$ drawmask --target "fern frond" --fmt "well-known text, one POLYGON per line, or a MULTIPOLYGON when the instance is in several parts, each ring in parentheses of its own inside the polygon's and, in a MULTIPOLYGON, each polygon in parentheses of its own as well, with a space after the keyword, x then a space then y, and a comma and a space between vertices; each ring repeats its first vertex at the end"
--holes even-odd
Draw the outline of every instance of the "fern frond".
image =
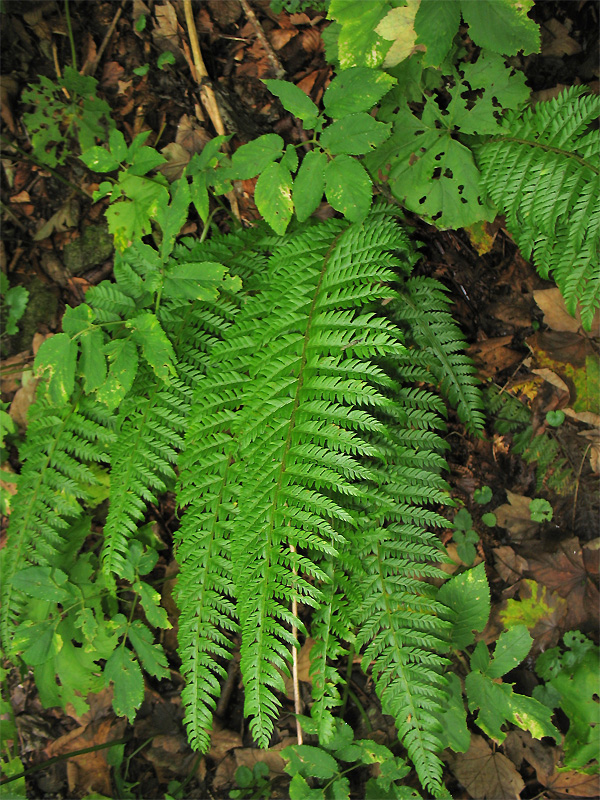
POLYGON ((574 314, 579 302, 584 327, 589 328, 596 309, 600 303, 600 271, 598 267, 600 235, 600 170, 597 163, 598 131, 589 128, 600 115, 600 98, 595 95, 584 96, 584 87, 572 87, 553 100, 538 104, 519 118, 515 116, 505 127, 505 133, 476 146, 475 151, 485 188, 498 209, 506 215, 508 228, 525 257, 532 257, 542 277, 553 276, 564 297, 569 311, 574 314))
POLYGON ((59 566, 57 557, 64 542, 63 536, 73 521, 83 514, 83 505, 88 497, 89 488, 96 486, 100 482, 88 465, 95 463, 109 463, 109 446, 114 442, 113 420, 106 407, 80 393, 71 401, 63 406, 51 405, 45 397, 45 383, 38 388, 37 399, 29 409, 27 437, 19 452, 23 467, 17 479, 18 502, 14 504, 7 533, 7 544, 3 551, 2 609, 2 645, 10 651, 10 643, 24 600, 12 583, 14 574, 29 564, 59 566))
MULTIPOLYGON (((437 386, 443 395, 457 411, 459 418, 466 426, 469 431, 474 433, 482 430, 485 418, 482 412, 483 402, 472 362, 464 353, 464 337, 448 311, 449 302, 443 286, 436 280, 424 277, 412 277, 404 283, 400 300, 392 305, 392 318, 408 327, 411 338, 418 347, 416 364, 413 350, 399 358, 400 372, 405 381, 409 377, 424 380, 437 386), (423 365, 431 371, 429 375, 418 370, 419 365, 423 365)), ((439 413, 439 406, 434 409, 439 413)))

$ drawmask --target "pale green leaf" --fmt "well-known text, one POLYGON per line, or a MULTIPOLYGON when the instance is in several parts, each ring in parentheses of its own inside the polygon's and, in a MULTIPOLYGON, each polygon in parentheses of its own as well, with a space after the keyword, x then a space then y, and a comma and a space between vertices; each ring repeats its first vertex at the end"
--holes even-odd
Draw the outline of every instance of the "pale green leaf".
POLYGON ((286 748, 282 753, 289 761, 285 768, 286 772, 291 775, 300 774, 306 777, 314 777, 324 781, 335 775, 338 771, 338 766, 336 760, 328 753, 320 748, 307 745, 296 745, 291 747, 286 748))
POLYGON ((204 173, 198 173, 193 176, 190 188, 190 199, 202 221, 206 224, 209 213, 209 198, 207 184, 207 175, 204 173))
POLYGON ((127 155, 127 146, 123 134, 115 128, 116 129, 111 130, 109 136, 109 145, 110 151, 114 158, 119 162, 124 162, 127 155))
POLYGON ((282 236, 285 232, 293 213, 293 206, 291 194, 292 181, 289 170, 278 163, 271 163, 260 175, 256 184, 254 198, 258 211, 277 234, 282 236))
POLYGON ((152 147, 142 146, 132 155, 131 147, 128 155, 132 160, 128 171, 131 175, 138 176, 143 176, 152 170, 167 162, 167 159, 152 147))
POLYGON ((392 8, 377 26, 376 33, 385 39, 393 42, 385 57, 383 66, 387 68, 396 66, 412 54, 415 46, 416 34, 414 27, 415 16, 420 4, 420 0, 407 0, 406 6, 392 8))
POLYGON ((56 632, 55 624, 47 620, 40 622, 33 623, 28 619, 17 628, 12 645, 13 652, 17 653, 21 652, 23 660, 31 666, 37 666, 53 658, 58 653, 62 646, 62 639, 56 632))
POLYGON ((366 3, 362 0, 331 0, 328 11, 328 18, 337 20, 341 27, 338 39, 338 51, 340 66, 345 69, 355 66, 377 67, 381 65, 391 44, 378 35, 375 30, 379 22, 386 14, 392 5, 385 0, 370 0, 366 3))
POLYGON ((327 163, 327 155, 321 151, 311 150, 304 157, 302 163, 294 181, 292 195, 297 217, 300 222, 304 222, 316 209, 321 201, 325 187, 325 170, 327 163))
POLYGON ((67 402, 73 392, 74 386, 77 355, 77 346, 66 333, 59 333, 44 341, 39 349, 34 362, 34 368, 48 377, 48 392, 52 402, 59 404, 67 402))
POLYGON ((333 208, 340 212, 351 221, 355 222, 364 218, 368 212, 371 205, 372 195, 372 183, 362 165, 348 155, 341 155, 330 161, 325 167, 325 191, 327 199, 333 208))
POLYGON ((144 696, 144 683, 141 669, 130 650, 121 645, 112 654, 108 659, 104 668, 104 678, 106 687, 111 681, 114 685, 113 706, 115 713, 119 716, 126 716, 131 724, 135 717, 137 709, 141 706, 144 696))

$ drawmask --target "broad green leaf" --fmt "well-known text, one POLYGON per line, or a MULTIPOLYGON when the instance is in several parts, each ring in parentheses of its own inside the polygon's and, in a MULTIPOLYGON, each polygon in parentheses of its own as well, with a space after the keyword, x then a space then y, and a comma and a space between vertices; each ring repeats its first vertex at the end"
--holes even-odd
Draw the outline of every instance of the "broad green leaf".
POLYGON ((366 113, 357 113, 345 117, 329 125, 323 132, 320 139, 321 146, 333 154, 339 154, 362 155, 374 149, 389 137, 391 130, 391 124, 376 121, 373 117, 366 113))
POLYGON ((136 155, 145 143, 148 138, 152 132, 151 130, 147 130, 137 135, 129 147, 127 153, 126 160, 128 164, 132 163, 136 155))
POLYGON ((292 196, 298 220, 303 223, 316 209, 321 201, 325 187, 325 170, 327 163, 327 155, 321 151, 312 150, 305 155, 293 184, 292 196))
POLYGON ((472 653, 470 659, 470 665, 472 672, 477 670, 482 673, 485 673, 490 663, 490 657, 488 648, 484 641, 480 640, 477 644, 472 653))
POLYGON ((141 603, 148 621, 152 626, 163 629, 170 629, 172 626, 168 619, 166 610, 160 606, 160 594, 148 584, 142 581, 139 581, 134 585, 139 594, 141 603))
POLYGON ((340 30, 338 40, 338 54, 341 68, 346 69, 354 66, 377 67, 382 64, 385 56, 390 47, 390 43, 378 35, 375 30, 380 21, 391 8, 391 3, 383 0, 331 0, 328 11, 328 18, 337 20, 340 25, 340 30))
POLYGON ((421 0, 407 0, 405 6, 392 8, 377 26, 375 32, 385 39, 393 42, 386 55, 382 65, 387 68, 394 67, 407 58, 414 52, 416 34, 414 26, 415 16, 418 10, 421 0))
POLYGON ((142 354, 160 380, 168 382, 171 377, 176 374, 174 363, 176 359, 172 345, 156 316, 150 312, 143 312, 126 322, 126 326, 132 330, 132 340, 140 346, 142 354))
POLYGON ((160 247, 160 253, 163 263, 172 252, 176 237, 187 220, 190 201, 190 190, 187 178, 182 178, 171 184, 171 202, 166 206, 158 206, 156 220, 161 229, 163 237, 160 247))
POLYGON ((471 735, 467 727, 466 716, 466 711, 463 700, 461 681, 455 673, 451 672, 446 675, 448 699, 443 703, 443 710, 434 714, 442 727, 442 747, 449 747, 455 752, 467 752, 470 744, 471 735))
POLYGON ((438 595, 439 602, 443 603, 451 610, 450 619, 453 625, 450 639, 452 646, 458 650, 463 650, 474 641, 473 631, 482 631, 487 623, 490 612, 490 593, 483 563, 451 579, 440 588, 438 595))
POLYGON ((362 67, 352 67, 339 73, 333 80, 325 92, 323 99, 325 109, 327 114, 335 120, 356 113, 370 111, 396 83, 396 79, 381 70, 362 67))
POLYGON ((53 658, 34 666, 33 672, 35 683, 42 705, 46 708, 60 706, 62 702, 61 691, 57 684, 56 679, 55 659, 53 658))
POLYGON ((64 585, 68 578, 62 570, 56 568, 37 566, 32 566, 19 571, 13 577, 12 582, 14 586, 28 596, 63 603, 70 594, 64 585))
POLYGON ((46 374, 49 379, 48 392, 52 402, 59 404, 67 402, 73 392, 74 386, 77 355, 77 346, 66 333, 59 333, 44 341, 39 349, 34 362, 34 368, 46 374))
POLYGON ((131 643, 135 650, 141 664, 146 671, 159 679, 164 678, 169 678, 170 674, 164 652, 160 644, 154 644, 151 632, 139 619, 132 623, 128 630, 128 636, 131 643))
POLYGON ((232 155, 232 173, 230 177, 237 179, 249 179, 261 173, 274 161, 282 155, 284 146, 283 138, 276 134, 265 134, 242 146, 232 155))
POLYGON ((426 48, 423 60, 424 66, 440 67, 450 50, 461 20, 460 0, 428 0, 421 3, 415 17, 414 27, 417 33, 417 44, 423 44, 426 48))
POLYGON ((220 289, 236 292, 241 288, 241 280, 236 276, 228 275, 226 267, 220 263, 214 262, 184 263, 176 264, 165 277, 164 284, 164 296, 181 299, 213 301, 217 299, 220 289))
POLYGON ((129 174, 136 176, 143 176, 152 170, 167 162, 167 159, 152 147, 142 146, 132 156, 131 147, 128 155, 130 159, 132 157, 131 163, 128 169, 129 174))
POLYGON ((480 184, 480 174, 474 162, 471 150, 452 138, 453 123, 450 111, 443 116, 433 100, 428 98, 421 121, 404 105, 397 114, 392 136, 364 159, 365 165, 380 180, 387 180, 392 193, 403 205, 441 228, 458 228, 467 226, 480 219, 492 219, 495 213, 485 200, 485 194, 480 184))
POLYGON ((4 300, 8 308, 8 318, 5 322, 5 327, 7 335, 14 335, 18 331, 17 323, 23 315, 26 309, 29 297, 29 291, 24 287, 20 286, 16 286, 9 289, 4 295, 4 300))
POLYGON ((354 159, 347 155, 341 155, 330 161, 325 167, 325 190, 326 198, 333 208, 342 213, 349 221, 356 222, 364 219, 370 209, 372 197, 372 185, 369 177, 361 164, 354 159))
POLYGON ((37 666, 53 658, 58 653, 62 646, 62 638, 57 634, 55 624, 48 620, 34 623, 28 620, 17 627, 12 645, 14 653, 21 652, 23 660, 29 665, 37 666))
POLYGON ((106 357, 104 351, 104 346, 105 338, 103 332, 99 329, 93 329, 81 336, 80 342, 81 348, 80 368, 84 381, 84 388, 87 394, 95 391, 106 381, 107 369, 106 357))
POLYGON ((111 681, 114 685, 113 707, 117 716, 126 716, 131 724, 134 720, 137 709, 141 706, 144 696, 144 683, 141 669, 130 650, 121 645, 112 654, 107 661, 104 670, 104 680, 107 687, 111 681))
POLYGON ((451 104, 452 122, 465 134, 473 134, 477 135, 498 133, 503 110, 516 109, 528 101, 531 90, 525 85, 525 75, 517 71, 512 76, 510 70, 506 68, 502 57, 494 53, 482 53, 475 64, 464 64, 464 82, 458 84, 451 92, 452 99, 451 104), (483 88, 483 94, 467 107, 467 102, 463 96, 468 86, 473 92, 483 88))
POLYGON ((114 340, 105 345, 104 352, 109 362, 109 370, 107 379, 97 392, 98 399, 112 409, 118 406, 130 389, 137 373, 138 363, 137 349, 130 338, 114 340))
MULTIPOLYGON (((112 203, 106 211, 106 218, 108 222, 109 230, 115 237, 115 245, 122 251, 151 231, 151 222, 157 214, 159 207, 167 205, 170 200, 168 189, 158 178, 152 180, 141 177, 128 171, 121 174, 118 188, 128 199, 112 203)), ((117 197, 113 191, 113 200, 117 197)))
POLYGON ((293 173, 297 170, 299 161, 297 149, 292 145, 287 145, 284 155, 281 160, 280 164, 291 172, 293 173))
POLYGON ((518 625, 501 634, 496 644, 492 661, 486 671, 487 675, 492 678, 500 678, 520 664, 525 658, 531 649, 533 641, 525 625, 518 625))
POLYGON ((207 178, 206 173, 198 173, 193 176, 190 188, 190 199, 202 221, 206 224, 209 213, 209 200, 207 178))
POLYGON ((127 145, 124 136, 119 130, 113 129, 109 135, 109 145, 110 151, 114 158, 119 162, 124 162, 127 155, 127 145))
POLYGON ((320 748, 307 745, 296 745, 286 748, 282 753, 283 757, 289 759, 289 763, 286 765, 285 770, 289 775, 300 774, 306 777, 314 777, 324 781, 335 775, 338 771, 338 766, 336 760, 329 754, 320 748))
POLYGON ((507 56, 515 55, 522 50, 525 55, 540 51, 540 30, 538 24, 528 17, 528 13, 533 5, 533 0, 478 0, 474 3, 467 0, 461 0, 461 10, 464 21, 469 25, 469 35, 476 45, 488 50, 507 56))
POLYGON ((294 774, 288 788, 289 792, 290 800, 325 800, 325 793, 323 789, 319 788, 314 789, 310 787, 305 779, 299 774, 294 774))
POLYGON ((72 338, 76 337, 83 332, 91 329, 94 323, 95 317, 95 312, 87 303, 82 303, 74 307, 67 307, 63 316, 62 323, 62 327, 65 334, 72 338))
MULTIPOLYGON (((2 761, 2 769, 4 778, 9 778, 23 772, 25 765, 18 756, 7 755, 2 761)), ((11 800, 27 800, 27 789, 24 776, 10 782, 10 796, 6 790, 3 790, 4 797, 11 800)), ((18 735, 8 736, 6 730, 5 739, 10 738, 17 742, 18 735)), ((3 728, 7 729, 9 724, 6 720, 3 724, 3 728)), ((7 745, 3 745, 3 752, 9 752, 7 745)))
POLYGON ((110 172, 118 169, 120 164, 119 160, 104 147, 95 146, 82 153, 79 157, 88 168, 96 172, 110 172))
POLYGON ((319 113, 318 108, 302 89, 288 81, 274 80, 262 80, 270 92, 279 98, 285 109, 304 123, 304 127, 307 131, 313 128, 319 113))
POLYGON ((196 174, 195 170, 204 170, 215 167, 219 157, 221 157, 220 149, 224 143, 229 141, 232 137, 231 135, 218 135, 205 144, 200 154, 195 154, 192 158, 188 166, 186 174, 191 175, 196 174), (190 171, 190 167, 193 162, 194 166, 192 168, 194 171, 190 171))
POLYGON ((258 211, 278 235, 284 235, 293 213, 293 206, 291 194, 292 182, 290 171, 279 163, 272 163, 260 174, 256 184, 254 198, 258 211))

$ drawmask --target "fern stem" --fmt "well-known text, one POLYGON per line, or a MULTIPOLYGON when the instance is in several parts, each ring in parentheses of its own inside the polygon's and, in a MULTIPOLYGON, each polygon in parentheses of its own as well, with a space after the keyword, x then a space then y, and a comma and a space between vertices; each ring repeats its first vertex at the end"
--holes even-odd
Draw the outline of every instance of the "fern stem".
POLYGON ((588 169, 597 175, 600 175, 600 168, 594 166, 591 162, 571 151, 545 144, 538 141, 533 141, 517 137, 507 136, 500 136, 487 139, 485 144, 494 143, 500 143, 511 142, 543 150, 547 152, 552 152, 575 161, 584 167, 588 169))
POLYGON ((76 50, 72 27, 69 4, 69 0, 65 0, 64 6, 65 8, 65 16, 67 28, 71 51, 73 69, 77 70, 77 63, 76 50))

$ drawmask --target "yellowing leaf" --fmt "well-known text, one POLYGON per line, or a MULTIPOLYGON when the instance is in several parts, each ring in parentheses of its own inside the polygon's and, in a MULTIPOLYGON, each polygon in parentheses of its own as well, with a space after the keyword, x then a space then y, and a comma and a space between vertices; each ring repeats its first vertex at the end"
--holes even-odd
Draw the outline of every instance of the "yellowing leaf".
POLYGON ((414 26, 415 17, 421 0, 407 0, 407 6, 391 9, 378 25, 375 30, 382 38, 394 42, 387 53, 383 63, 384 67, 394 67, 417 50, 426 50, 423 45, 414 46, 417 36, 414 26))

